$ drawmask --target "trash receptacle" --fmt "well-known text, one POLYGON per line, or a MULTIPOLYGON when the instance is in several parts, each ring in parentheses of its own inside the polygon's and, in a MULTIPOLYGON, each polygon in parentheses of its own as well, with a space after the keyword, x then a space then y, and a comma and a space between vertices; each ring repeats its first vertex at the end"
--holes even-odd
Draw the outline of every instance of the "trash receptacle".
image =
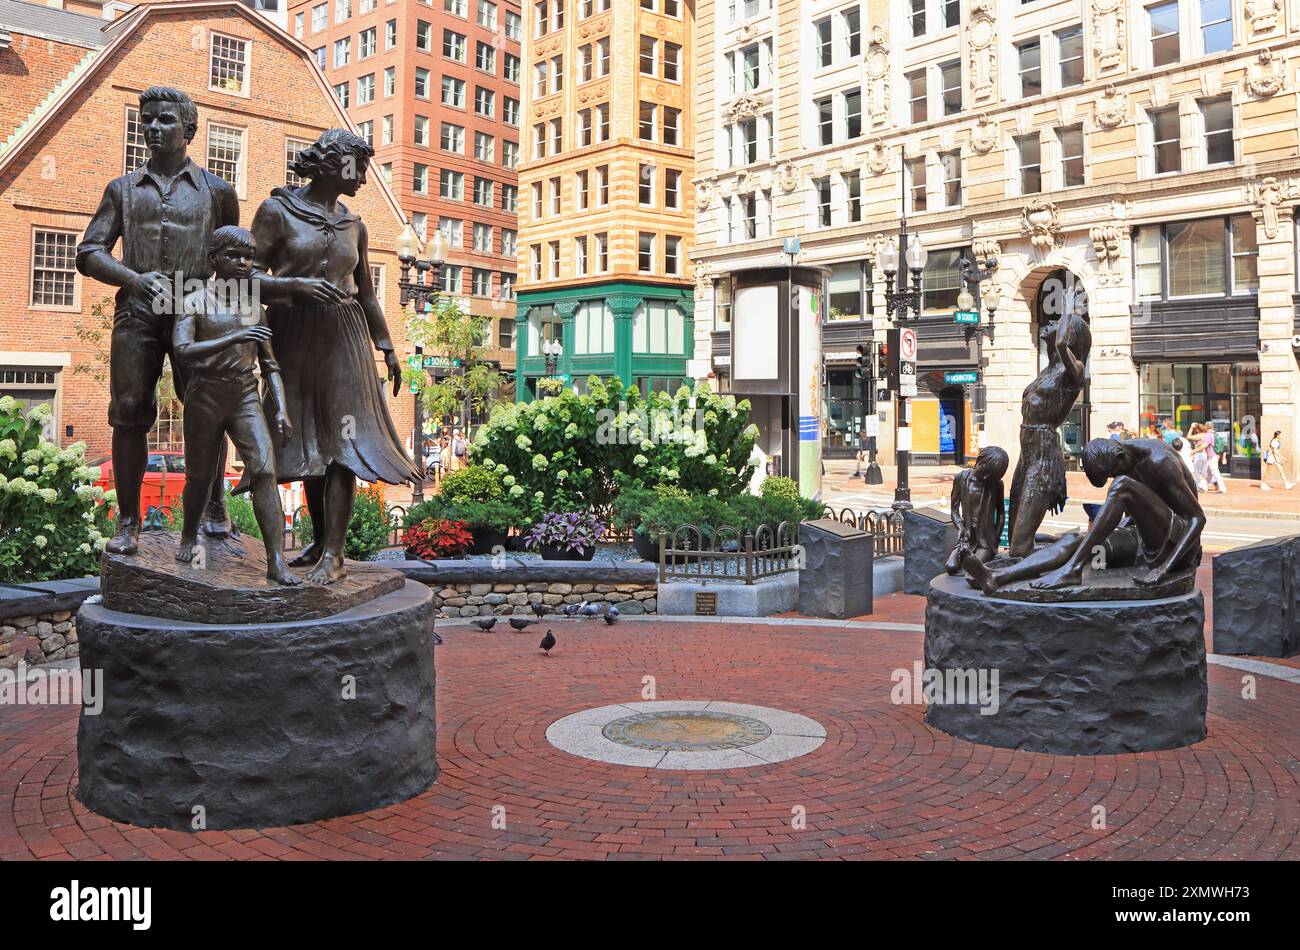
POLYGON ((855 526, 830 519, 821 519, 800 525, 800 546, 802 550, 802 565, 799 577, 799 613, 809 616, 843 619, 873 613, 873 537, 855 526))

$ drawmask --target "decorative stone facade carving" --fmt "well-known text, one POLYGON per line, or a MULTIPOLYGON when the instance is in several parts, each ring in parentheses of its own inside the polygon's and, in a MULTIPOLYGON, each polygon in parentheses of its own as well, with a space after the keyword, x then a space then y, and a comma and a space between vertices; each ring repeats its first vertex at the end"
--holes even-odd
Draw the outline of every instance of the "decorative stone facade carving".
POLYGON ((1098 263, 1098 273, 1109 283, 1118 283, 1122 277, 1120 266, 1122 255, 1121 244, 1126 230, 1121 226, 1111 224, 1090 227, 1089 235, 1098 263))
POLYGON ((786 194, 793 192, 798 187, 800 179, 800 171, 792 161, 785 161, 779 165, 776 171, 777 182, 781 191, 786 194))
POLYGON ((1122 124, 1127 118, 1127 96, 1112 84, 1107 84, 1102 93, 1095 102, 1094 113, 1095 120, 1100 127, 1107 129, 1113 129, 1122 124))
POLYGON ((713 282, 712 266, 706 261, 697 260, 693 262, 693 276, 696 292, 701 294, 710 289, 713 282))
POLYGON ((983 264, 990 260, 999 260, 1001 256, 1000 244, 996 239, 986 238, 977 238, 972 241, 972 253, 976 262, 983 264))
POLYGON ((755 193, 760 187, 761 183, 758 175, 750 169, 738 177, 735 188, 736 193, 742 195, 747 195, 755 193))
POLYGON ((997 84, 997 49, 996 10, 993 0, 974 0, 971 7, 967 33, 967 45, 969 52, 969 79, 971 96, 974 104, 995 99, 997 84))
POLYGON ((1256 60, 1247 68, 1246 87, 1249 93, 1258 98, 1266 98, 1275 95, 1282 90, 1285 84, 1284 62, 1281 57, 1274 55, 1271 50, 1265 49, 1260 52, 1256 60))
POLYGON ((713 182, 709 180, 702 180, 696 183, 695 190, 695 202, 697 210, 702 212, 708 210, 712 203, 715 191, 713 182))
POLYGON ((865 164, 871 174, 879 176, 889 169, 889 158, 882 141, 877 139, 869 144, 866 156, 865 164))
POLYGON ((972 132, 970 141, 973 150, 979 154, 988 154, 997 144, 999 131, 997 123, 990 120, 988 116, 983 114, 978 117, 976 125, 972 132))
POLYGON ((1123 64, 1126 39, 1126 0, 1092 0, 1092 17, 1093 51, 1099 73, 1104 73, 1121 68, 1123 64))
POLYGON ((886 34, 881 25, 875 25, 871 29, 866 56, 867 86, 867 105, 871 126, 878 127, 888 125, 890 105, 889 53, 890 49, 886 34))
POLYGON ((1249 25, 1251 39, 1258 39, 1277 30, 1280 24, 1280 16, 1283 5, 1282 0, 1246 0, 1244 8, 1245 19, 1249 25))
POLYGON ((1024 207, 1021 218, 1021 232, 1028 237, 1035 250, 1041 254, 1047 253, 1063 242, 1062 229, 1059 210, 1054 203, 1041 197, 1033 197, 1024 207))
POLYGON ((730 123, 756 116, 761 108, 761 102, 754 96, 741 96, 730 103, 723 111, 723 118, 725 122, 730 123))
POLYGON ((1270 176, 1245 185, 1245 198, 1260 209, 1266 238, 1271 240, 1276 239, 1279 231, 1279 211, 1284 202, 1300 197, 1300 186, 1294 179, 1283 180, 1270 176))

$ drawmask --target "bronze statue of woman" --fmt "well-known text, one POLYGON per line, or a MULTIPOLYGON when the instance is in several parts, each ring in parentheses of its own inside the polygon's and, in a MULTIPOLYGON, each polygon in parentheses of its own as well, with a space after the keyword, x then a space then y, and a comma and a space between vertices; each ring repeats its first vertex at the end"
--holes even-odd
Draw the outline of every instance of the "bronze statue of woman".
MULTIPOLYGON (((1009 549, 1012 557, 1024 558, 1033 552, 1036 533, 1047 513, 1062 511, 1066 501, 1066 482, 1064 460, 1058 429, 1068 417, 1085 383, 1085 369, 1091 343, 1091 334, 1087 323, 1066 298, 1060 319, 1046 326, 1042 334, 1049 348, 1049 363, 1023 391, 1019 458, 1014 472, 1010 494, 1009 549)), ((1060 296, 1068 298, 1081 291, 1063 290, 1060 296)))
POLYGON ((344 577, 344 546, 358 479, 398 484, 419 478, 416 467, 405 452, 386 405, 383 385, 375 369, 373 350, 382 351, 395 396, 400 390, 401 374, 385 318, 371 281, 365 225, 338 198, 355 195, 366 180, 366 168, 374 148, 346 129, 330 129, 298 156, 291 167, 310 183, 296 188, 277 188, 260 206, 251 225, 257 247, 254 269, 258 275, 279 360, 293 435, 277 456, 277 480, 283 483, 302 479, 315 538, 291 564, 310 568, 306 580, 327 584, 344 577))

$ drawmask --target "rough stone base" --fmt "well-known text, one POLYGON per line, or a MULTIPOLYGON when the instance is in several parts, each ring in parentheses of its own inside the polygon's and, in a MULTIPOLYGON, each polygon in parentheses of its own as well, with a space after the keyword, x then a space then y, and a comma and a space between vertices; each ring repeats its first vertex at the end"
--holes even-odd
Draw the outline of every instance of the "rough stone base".
POLYGON ((983 715, 977 702, 928 705, 926 723, 950 735, 987 745, 1066 755, 1093 755, 1171 749, 1190 745, 1206 736, 1207 683, 1203 600, 1199 592, 1157 600, 1042 604, 994 599, 970 588, 964 579, 943 574, 932 579, 926 607, 925 670, 972 670, 998 673, 998 706, 995 714, 983 715))
POLYGON ((700 593, 716 594, 716 616, 758 617, 797 610, 799 599, 799 582, 797 573, 791 573, 759 581, 751 585, 722 583, 666 582, 658 586, 659 613, 666 615, 697 615, 696 595, 700 593))
POLYGON ((541 604, 557 614, 564 605, 583 602, 615 605, 622 614, 655 613, 658 607, 655 584, 624 583, 614 584, 535 581, 526 583, 461 583, 431 586, 440 615, 450 617, 521 615, 533 616, 533 604, 541 604))
POLYGON ((903 512, 904 535, 904 560, 903 593, 924 595, 928 593, 930 579, 945 570, 946 561, 956 544, 957 532, 947 515, 934 509, 908 509, 903 512))
POLYGON ((362 811, 401 801, 424 791, 435 779, 435 682, 431 593, 419 583, 406 582, 402 589, 328 618, 279 624, 204 625, 125 614, 88 602, 79 613, 82 670, 102 669, 105 698, 100 715, 81 714, 78 738, 79 798, 89 809, 118 821, 183 830, 250 828, 287 825, 362 811))
POLYGON ((1259 542, 1216 555, 1213 559, 1213 648, 1215 653, 1275 657, 1288 657, 1300 654, 1300 535, 1259 542))
POLYGON ((30 664, 51 662, 78 657, 78 637, 73 610, 60 610, 28 616, 6 618, 0 622, 0 668, 16 668, 20 661, 30 664))

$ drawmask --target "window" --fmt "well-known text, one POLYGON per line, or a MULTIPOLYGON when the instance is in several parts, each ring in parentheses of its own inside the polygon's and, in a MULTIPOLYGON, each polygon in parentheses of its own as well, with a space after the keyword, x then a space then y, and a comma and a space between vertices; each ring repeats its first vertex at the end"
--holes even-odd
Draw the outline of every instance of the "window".
POLYGON ((341 106, 345 109, 350 106, 350 84, 346 81, 333 85, 333 91, 341 106))
POLYGON ((505 18, 505 33, 508 39, 518 42, 521 38, 521 18, 518 14, 507 10, 505 18))
POLYGON ((1213 296, 1244 296, 1258 292, 1258 249, 1255 223, 1251 214, 1227 218, 1212 218, 1138 228, 1134 236, 1135 288, 1139 300, 1213 296))
POLYGON ((373 101, 375 97, 375 75, 373 73, 359 77, 357 81, 357 104, 362 105, 367 104, 373 101))
POLYGON ((463 34, 448 30, 443 30, 443 56, 457 62, 466 62, 467 56, 467 37, 463 34))
POLYGON ((1135 289, 1138 300, 1159 299, 1162 295, 1162 230, 1159 226, 1139 228, 1135 233, 1134 242, 1135 289))
POLYGON ((654 233, 640 232, 638 236, 638 271, 643 272, 652 272, 654 268, 655 242, 655 237, 654 233))
POLYGON ((661 75, 664 80, 672 82, 679 82, 679 75, 681 48, 679 44, 664 42, 662 49, 662 64, 661 75))
POLYGON ((441 99, 443 104, 449 106, 457 108, 465 108, 466 83, 462 80, 447 76, 444 76, 441 81, 441 99))
POLYGON ((444 11, 460 18, 466 18, 467 5, 466 0, 443 0, 444 11))
POLYGON ((343 66, 350 62, 350 37, 346 37, 335 41, 334 48, 333 64, 335 68, 343 66))
POLYGON ((35 230, 33 240, 32 272, 31 279, 31 305, 37 307, 62 307, 73 308, 76 304, 76 272, 75 263, 78 235, 73 232, 46 230, 35 230))
POLYGON ((294 17, 294 34, 295 38, 300 40, 304 37, 305 29, 305 17, 303 13, 296 13, 294 17))
POLYGON ((1229 224, 1231 238, 1232 270, 1231 278, 1232 294, 1239 295, 1250 293, 1257 293, 1259 288, 1256 223, 1252 215, 1247 214, 1231 218, 1229 224))
POLYGON ((487 224, 479 223, 473 224, 473 251, 480 253, 492 253, 493 249, 492 238, 492 226, 487 224))
POLYGON ((495 50, 490 44, 481 42, 476 42, 476 68, 490 74, 495 74, 495 50))
POLYGON ((596 141, 601 142, 608 141, 610 134, 610 125, 609 106, 607 103, 598 105, 595 110, 596 120, 596 141))
POLYGON ((308 183, 306 179, 302 178, 293 170, 292 166, 300 152, 311 145, 311 141, 291 138, 285 138, 285 185, 290 188, 299 187, 308 183))
POLYGON ((343 22, 351 16, 351 0, 335 0, 335 7, 334 22, 339 23, 343 22))
POLYGON ((818 145, 831 145, 834 140, 834 118, 833 101, 830 96, 814 101, 814 107, 816 111, 818 134, 818 145))
POLYGON ((443 169, 440 174, 440 196, 446 199, 464 201, 464 173, 443 169))
POLYGON ((544 122, 533 125, 533 150, 534 158, 539 159, 546 157, 546 125, 544 122))
POLYGON ((829 177, 813 179, 816 206, 815 211, 815 218, 816 226, 823 227, 830 227, 832 222, 831 211, 831 199, 832 195, 831 182, 829 177))
POLYGON ((509 169, 516 169, 518 162, 518 158, 519 148, 518 143, 510 141, 503 141, 503 149, 502 166, 509 169))
POLYGON ((149 151, 145 142, 140 125, 138 108, 130 107, 126 112, 124 173, 129 173, 145 163, 149 157, 149 151))
POLYGON ((1174 106, 1148 112, 1148 118, 1151 130, 1153 143, 1153 168, 1155 175, 1181 171, 1181 148, 1179 124, 1180 120, 1178 108, 1174 106))
POLYGON ((576 237, 574 240, 574 271, 576 276, 584 276, 587 272, 587 237, 576 237))
POLYGON ((540 281, 542 277, 541 246, 535 244, 530 246, 529 250, 530 258, 530 272, 533 281, 540 281))
POLYGON ((937 311, 951 311, 956 309, 956 299, 962 285, 960 274, 960 260, 967 255, 965 249, 941 249, 930 251, 922 277, 923 310, 927 312, 937 311))
POLYGON ((383 94, 385 98, 395 95, 396 75, 395 66, 390 66, 385 68, 384 73, 384 89, 383 94))
POLYGON ((376 51, 376 28, 372 27, 362 31, 359 35, 359 58, 365 58, 373 55, 376 51))
POLYGON ((730 326, 731 322, 732 298, 732 285, 729 277, 724 277, 714 283, 714 330, 721 330, 730 326))
POLYGON ((864 279, 867 273, 866 261, 858 260, 831 265, 831 274, 828 279, 827 297, 829 306, 828 313, 828 320, 861 320, 868 309, 864 307, 864 296, 869 307, 870 290, 864 294, 864 286, 869 287, 869 283, 864 279))
POLYGON ((943 26, 947 28, 957 27, 960 23, 960 7, 959 0, 941 0, 941 5, 943 17, 943 26))
POLYGON ((327 53, 326 48, 323 46, 317 48, 313 51, 318 68, 323 71, 327 68, 327 53))
POLYGON ((912 37, 923 37, 926 33, 926 0, 910 0, 909 13, 912 37))
POLYGON ((907 83, 910 109, 910 121, 914 123, 927 121, 928 115, 928 103, 926 74, 924 68, 905 75, 905 79, 907 83))
POLYGON ((674 169, 666 169, 664 184, 664 208, 670 210, 679 210, 681 206, 680 201, 680 189, 681 171, 674 169))
POLYGON ((248 42, 212 32, 210 50, 210 81, 209 88, 242 95, 247 93, 248 42))
POLYGON ((518 127, 520 119, 520 104, 519 100, 508 97, 503 98, 503 121, 507 124, 518 127))
POLYGON ((459 294, 461 286, 461 277, 462 267, 459 265, 445 264, 442 269, 442 292, 450 294, 459 294))
POLYGON ((679 128, 680 110, 665 106, 663 110, 663 117, 662 144, 672 146, 679 146, 679 128))
POLYGON ((855 171, 842 174, 847 200, 848 222, 853 223, 860 223, 862 219, 862 196, 860 172, 855 171))
POLYGON ((1041 146, 1038 132, 1017 137, 1015 141, 1018 150, 1020 195, 1036 194, 1042 191, 1041 160, 1041 146))
POLYGON ((560 241, 552 241, 548 243, 548 274, 551 280, 560 278, 560 241))
POLYGON ((479 161, 488 162, 493 162, 495 159, 495 140, 493 136, 480 132, 475 132, 475 156, 479 161))
MULTIPOLYGON (((513 349, 513 326, 515 321, 511 318, 503 318, 499 323, 499 345, 504 349, 513 349)), ((515 295, 514 289, 515 277, 514 273, 500 272, 499 277, 499 299, 506 300, 514 299, 515 295)))
POLYGON ((446 217, 440 217, 438 226, 449 247, 460 249, 463 245, 463 220, 446 217))
MULTIPOLYGON (((394 116, 390 114, 382 117, 381 132, 381 145, 389 145, 393 143, 394 125, 394 116)), ((427 118, 425 121, 425 143, 427 146, 427 118)))
POLYGON ((549 84, 548 77, 549 63, 544 60, 535 64, 534 71, 534 95, 539 98, 546 96, 549 84))
POLYGON ((358 135, 369 145, 373 147, 374 143, 374 139, 373 120, 365 120, 357 123, 358 135))
POLYGON ((487 297, 491 296, 492 271, 478 268, 473 268, 472 275, 472 295, 482 297, 487 297))
POLYGON ((575 193, 578 210, 585 210, 589 208, 589 172, 585 171, 580 171, 575 174, 575 193))
POLYGON ((962 102, 963 94, 962 85, 961 60, 955 60, 940 65, 941 89, 944 115, 952 115, 962 111, 962 102))
POLYGON ((638 168, 638 204, 645 206, 653 206, 655 191, 655 166, 651 164, 640 164, 638 168))
POLYGON ((861 16, 859 7, 855 5, 842 13, 843 20, 846 54, 849 59, 857 59, 861 54, 861 16))
POLYGON ((397 21, 394 19, 386 21, 385 28, 385 50, 395 48, 397 41, 397 21))
POLYGON ((243 192, 243 174, 244 132, 240 129, 216 124, 210 122, 208 126, 207 170, 230 183, 239 194, 243 192))
POLYGON ((494 181, 476 176, 474 188, 474 203, 482 207, 489 208, 493 207, 493 201, 494 181))
POLYGON ((610 37, 605 37, 597 41, 596 46, 596 75, 602 77, 609 74, 610 66, 610 37))
POLYGON ((1084 46, 1082 25, 1056 32, 1061 89, 1080 85, 1084 80, 1084 46))
POLYGON ((918 213, 927 210, 927 185, 926 181, 927 169, 925 157, 907 159, 905 164, 910 198, 910 211, 918 213))
POLYGON ((313 7, 311 11, 311 31, 314 33, 319 31, 325 29, 328 24, 328 4, 322 3, 313 7))
POLYGON ((1235 160, 1232 100, 1230 96, 1224 96, 1215 99, 1205 100, 1200 103, 1205 135, 1206 165, 1232 164, 1235 160))
POLYGON ((494 31, 497 29, 497 5, 486 0, 478 0, 477 7, 477 22, 479 26, 494 31))
POLYGON ((610 187, 609 166, 603 165, 596 168, 596 174, 597 185, 596 190, 596 200, 597 206, 603 206, 608 205, 610 197, 610 187))
POLYGON ((615 348, 613 312, 605 302, 586 302, 578 306, 574 316, 574 352, 579 355, 588 354, 613 353, 615 348))
POLYGON ((672 235, 666 235, 664 245, 664 273, 673 276, 680 276, 682 272, 681 267, 681 237, 672 235))
POLYGON ((1082 186, 1085 182, 1084 138, 1082 125, 1075 125, 1057 129, 1057 136, 1061 154, 1062 172, 1062 186, 1067 187, 1082 186))
POLYGON ((1200 0, 1201 33, 1202 37, 1203 53, 1208 54, 1231 50, 1233 45, 1233 33, 1231 0, 1200 0))
POLYGON ((833 21, 828 17, 814 23, 816 61, 817 66, 821 68, 830 67, 833 63, 833 21))
POLYGON ((429 96, 429 70, 422 67, 416 67, 414 77, 414 95, 418 98, 427 99, 429 96))
POLYGON ((508 53, 504 53, 504 75, 505 79, 516 84, 520 82, 521 64, 521 60, 518 56, 508 53))
POLYGON ((641 75, 656 76, 656 56, 657 42, 655 38, 642 35, 640 39, 639 54, 639 71, 641 75))
POLYGON ((541 181, 532 183, 532 216, 534 220, 539 220, 543 218, 545 214, 545 209, 543 189, 541 181))
POLYGON ((674 305, 664 300, 650 300, 637 308, 633 318, 633 351, 643 353, 681 353, 684 349, 684 321, 681 311, 674 305))
POLYGON ((1021 44, 1016 47, 1017 51, 1021 98, 1028 98, 1042 94, 1041 51, 1039 40, 1035 39, 1021 44))
POLYGON ((585 82, 590 81, 593 77, 593 48, 590 43, 579 48, 579 82, 585 82))
POLYGON ((559 153, 563 148, 562 119, 556 118, 551 120, 550 125, 550 132, 551 148, 552 154, 559 153))
POLYGON ((444 151, 460 154, 464 154, 464 127, 445 122, 440 124, 440 148, 444 151))
POLYGON ((939 156, 943 179, 945 207, 956 207, 962 205, 961 159, 959 151, 941 152, 939 156))
POLYGON ((584 109, 578 111, 578 146, 583 147, 589 146, 593 143, 592 132, 592 113, 590 109, 584 109))
POLYGON ((651 103, 641 102, 639 105, 638 138, 644 141, 655 141, 655 122, 656 106, 651 103))
POLYGON ((412 175, 412 188, 414 192, 421 194, 428 194, 428 177, 429 167, 421 163, 414 163, 412 175))
POLYGON ((502 201, 502 209, 512 213, 517 212, 518 206, 518 189, 516 185, 503 184, 502 189, 503 200, 502 201))
POLYGON ((602 273, 609 271, 608 238, 608 234, 604 232, 598 233, 594 236, 596 248, 596 271, 602 273))
POLYGON ((843 93, 844 115, 844 130, 845 138, 850 139, 858 137, 862 134, 862 102, 860 89, 856 88, 843 93))
POLYGON ((552 177, 549 181, 549 194, 551 215, 558 216, 561 214, 561 207, 562 183, 560 177, 552 177))
POLYGON ((487 118, 493 118, 495 110, 495 93, 491 90, 480 87, 476 87, 475 102, 475 113, 480 116, 487 118))
POLYGON ((1161 3, 1147 7, 1150 42, 1150 64, 1156 67, 1178 62, 1180 58, 1179 13, 1177 0, 1161 3))

